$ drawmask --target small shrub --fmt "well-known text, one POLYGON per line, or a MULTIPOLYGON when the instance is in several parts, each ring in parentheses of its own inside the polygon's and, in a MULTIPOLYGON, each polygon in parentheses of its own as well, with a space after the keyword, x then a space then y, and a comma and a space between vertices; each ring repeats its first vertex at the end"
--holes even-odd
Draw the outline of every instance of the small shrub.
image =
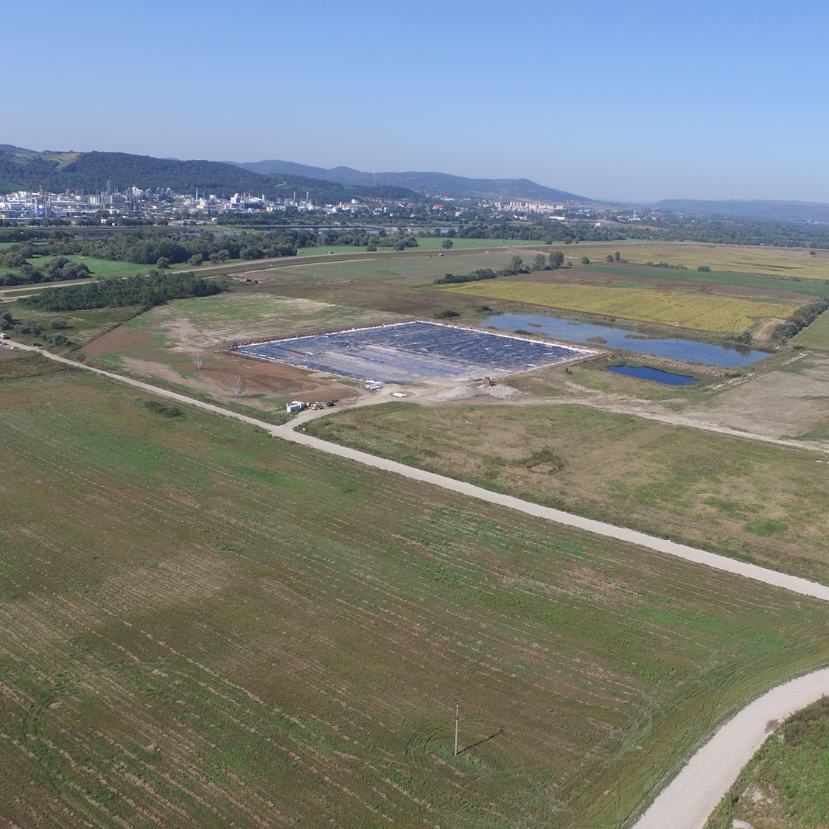
POLYGON ((711 272, 711 267, 706 265, 702 265, 697 267, 697 271, 700 272, 707 272, 705 273, 711 272))
POLYGON ((152 412, 168 418, 177 418, 184 416, 184 411, 179 407, 173 404, 166 402, 153 400, 144 403, 145 408, 152 412))
POLYGON ((438 319, 442 319, 455 318, 460 317, 460 313, 450 310, 445 310, 435 313, 434 318, 438 319))
POLYGON ((556 454, 550 449, 542 449, 517 462, 517 464, 526 468, 531 468, 542 465, 550 467, 550 473, 562 470, 567 465, 565 460, 556 454))
POLYGON ((66 330, 67 326, 66 320, 62 318, 56 318, 50 321, 50 327, 55 330, 66 330))

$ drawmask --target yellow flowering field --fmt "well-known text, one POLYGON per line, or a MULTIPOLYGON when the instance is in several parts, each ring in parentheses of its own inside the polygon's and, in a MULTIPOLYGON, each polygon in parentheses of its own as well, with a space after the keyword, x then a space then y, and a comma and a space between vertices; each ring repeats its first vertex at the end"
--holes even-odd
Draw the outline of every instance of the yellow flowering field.
POLYGON ((755 325, 759 318, 787 318, 796 310, 796 306, 777 302, 748 300, 714 295, 674 293, 653 290, 560 285, 526 282, 497 282, 489 280, 484 283, 471 283, 445 289, 454 292, 490 298, 501 299, 641 321, 672 325, 704 331, 737 333, 755 325))

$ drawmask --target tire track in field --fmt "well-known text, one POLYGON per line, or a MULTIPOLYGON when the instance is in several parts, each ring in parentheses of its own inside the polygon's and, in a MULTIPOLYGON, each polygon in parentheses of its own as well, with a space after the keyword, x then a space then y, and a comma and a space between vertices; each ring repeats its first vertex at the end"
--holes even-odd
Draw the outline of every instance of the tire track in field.
MULTIPOLYGON (((780 685, 753 701, 719 729, 711 739, 696 753, 635 824, 633 829, 702 829, 708 818, 769 734, 785 719, 829 693, 829 668, 823 668, 780 685)), ((825 601, 829 601, 829 586, 628 529, 486 490, 480 487, 322 440, 294 430, 299 424, 293 423, 278 426, 133 379, 81 364, 41 350, 45 357, 170 399, 262 428, 271 435, 332 455, 557 523, 643 547, 681 559, 825 601)), ((20 348, 31 351, 40 350, 19 344, 20 348)))

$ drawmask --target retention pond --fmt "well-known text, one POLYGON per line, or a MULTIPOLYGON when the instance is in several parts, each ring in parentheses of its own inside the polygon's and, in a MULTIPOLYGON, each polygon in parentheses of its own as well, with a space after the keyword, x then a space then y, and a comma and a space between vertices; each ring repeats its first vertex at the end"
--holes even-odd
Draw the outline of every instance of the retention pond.
POLYGON ((676 374, 644 366, 611 366, 608 370, 613 373, 652 381, 673 386, 683 386, 693 382, 697 382, 697 378, 690 376, 676 374))
POLYGON ((628 330, 538 315, 503 314, 485 319, 480 325, 503 330, 534 330, 556 339, 577 343, 600 342, 608 347, 690 363, 699 363, 724 368, 735 368, 748 365, 771 356, 766 352, 744 348, 721 346, 684 339, 653 339, 628 330))

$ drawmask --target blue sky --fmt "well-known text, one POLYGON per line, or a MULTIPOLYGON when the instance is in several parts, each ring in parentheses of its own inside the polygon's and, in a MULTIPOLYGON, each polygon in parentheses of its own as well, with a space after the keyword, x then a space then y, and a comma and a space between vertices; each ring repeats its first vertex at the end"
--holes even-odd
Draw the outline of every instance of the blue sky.
POLYGON ((433 170, 476 177, 526 177, 554 187, 597 198, 649 201, 665 198, 778 198, 829 202, 828 3, 807 1, 631 2, 530 0, 524 2, 317 0, 200 0, 4 3, 1 142, 38 149, 113 150, 161 156, 248 161, 277 158, 326 167, 345 165, 369 171, 433 170))

